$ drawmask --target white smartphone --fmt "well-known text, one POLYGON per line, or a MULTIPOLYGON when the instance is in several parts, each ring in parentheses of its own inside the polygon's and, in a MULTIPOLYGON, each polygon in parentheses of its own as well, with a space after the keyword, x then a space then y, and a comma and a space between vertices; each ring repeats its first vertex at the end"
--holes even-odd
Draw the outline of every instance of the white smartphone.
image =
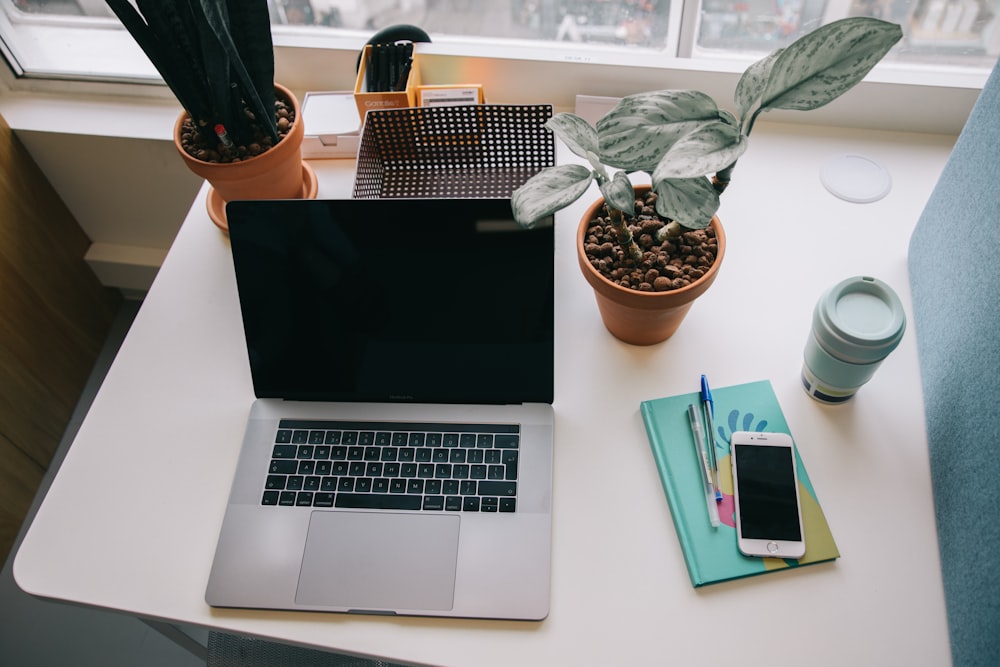
POLYGON ((738 431, 733 433, 731 439, 731 456, 738 548, 744 555, 793 559, 799 559, 806 553, 798 484, 792 438, 786 434, 738 431))

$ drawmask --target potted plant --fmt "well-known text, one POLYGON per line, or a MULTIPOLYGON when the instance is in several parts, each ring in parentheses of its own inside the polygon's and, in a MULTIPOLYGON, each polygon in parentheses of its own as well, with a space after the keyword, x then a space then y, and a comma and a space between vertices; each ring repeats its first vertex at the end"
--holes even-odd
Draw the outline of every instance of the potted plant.
POLYGON ((315 176, 300 156, 304 130, 299 103, 291 91, 274 83, 274 59, 268 0, 139 0, 134 5, 127 0, 106 0, 108 4, 152 62, 185 110, 175 123, 174 142, 187 167, 212 184, 208 199, 210 217, 225 229, 224 202, 234 199, 277 199, 316 196, 315 176))
POLYGON ((872 18, 852 17, 825 25, 754 63, 744 72, 735 89, 736 114, 722 109, 707 94, 693 90, 663 90, 626 96, 593 126, 575 114, 559 113, 545 124, 575 153, 586 160, 588 165, 568 164, 545 168, 512 193, 514 219, 527 227, 578 200, 596 180, 603 197, 586 212, 577 237, 578 259, 584 275, 593 287, 604 323, 615 336, 633 344, 659 343, 674 333, 695 298, 706 290, 715 277, 725 249, 725 235, 715 214, 739 157, 744 153, 759 114, 774 109, 811 110, 829 103, 857 84, 903 35, 898 25, 872 18), (647 173, 651 185, 636 193, 628 173, 647 173))

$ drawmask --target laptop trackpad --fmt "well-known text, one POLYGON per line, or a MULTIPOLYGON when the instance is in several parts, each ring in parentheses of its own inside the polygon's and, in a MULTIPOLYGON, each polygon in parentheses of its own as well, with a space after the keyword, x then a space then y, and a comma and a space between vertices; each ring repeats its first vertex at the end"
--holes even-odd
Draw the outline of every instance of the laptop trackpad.
POLYGON ((455 515, 314 511, 311 517, 296 597, 299 604, 373 611, 414 610, 449 610, 453 606, 460 517, 455 515))

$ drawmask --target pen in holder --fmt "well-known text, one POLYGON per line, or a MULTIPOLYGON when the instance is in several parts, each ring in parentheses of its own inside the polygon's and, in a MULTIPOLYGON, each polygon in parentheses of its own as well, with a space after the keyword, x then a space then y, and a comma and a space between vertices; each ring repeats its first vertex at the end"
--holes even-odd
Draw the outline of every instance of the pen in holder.
POLYGON ((367 44, 361 56, 354 94, 359 113, 363 119, 368 110, 390 109, 416 106, 416 89, 420 85, 419 56, 414 52, 412 43, 367 44))

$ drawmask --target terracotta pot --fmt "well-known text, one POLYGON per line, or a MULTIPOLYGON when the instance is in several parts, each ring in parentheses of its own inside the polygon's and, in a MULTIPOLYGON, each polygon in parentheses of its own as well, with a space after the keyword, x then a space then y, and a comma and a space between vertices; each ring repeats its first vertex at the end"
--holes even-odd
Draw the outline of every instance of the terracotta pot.
POLYGON ((275 84, 276 94, 294 107, 296 120, 290 132, 277 144, 269 150, 255 157, 233 163, 214 163, 197 160, 181 148, 180 137, 181 126, 188 115, 185 111, 180 115, 175 125, 174 138, 175 147, 190 170, 208 181, 212 187, 207 205, 213 221, 225 229, 224 210, 225 202, 242 199, 293 199, 315 196, 315 175, 301 157, 301 146, 304 136, 304 126, 300 104, 292 92, 283 86, 275 84))
MULTIPOLYGON (((584 250, 584 243, 590 222, 598 216, 604 202, 600 199, 588 208, 581 221, 577 236, 577 251, 579 264, 584 276, 593 289, 602 319, 606 327, 614 336, 627 343, 638 345, 649 345, 662 342, 674 334, 696 298, 705 292, 714 281, 725 252, 725 233, 718 218, 713 216, 712 223, 718 243, 718 251, 716 260, 704 276, 687 286, 676 290, 661 292, 641 292, 625 288, 608 280, 591 265, 584 250)), ((643 187, 636 187, 637 196, 644 192, 643 187)))

